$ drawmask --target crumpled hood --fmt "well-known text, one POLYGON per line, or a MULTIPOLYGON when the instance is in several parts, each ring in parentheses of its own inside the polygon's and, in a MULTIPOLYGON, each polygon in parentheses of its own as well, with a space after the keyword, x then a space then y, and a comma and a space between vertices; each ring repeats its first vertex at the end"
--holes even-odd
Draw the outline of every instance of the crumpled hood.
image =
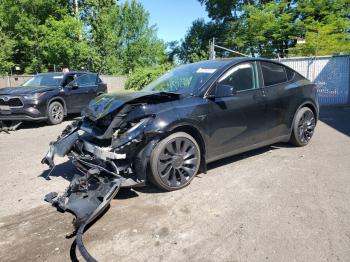
POLYGON ((32 94, 40 92, 51 91, 57 88, 57 87, 38 86, 19 86, 15 87, 9 87, 1 88, 0 91, 0 95, 21 95, 32 94))
POLYGON ((159 102, 163 102, 162 98, 165 97, 169 98, 169 96, 179 98, 178 94, 165 93, 161 92, 146 92, 133 92, 117 93, 107 94, 101 95, 94 99, 90 101, 89 105, 82 111, 82 115, 88 117, 92 120, 100 119, 112 112, 119 109, 124 105, 132 101, 138 102, 139 98, 145 98, 141 101, 147 103, 147 97, 152 98, 159 98, 159 102))

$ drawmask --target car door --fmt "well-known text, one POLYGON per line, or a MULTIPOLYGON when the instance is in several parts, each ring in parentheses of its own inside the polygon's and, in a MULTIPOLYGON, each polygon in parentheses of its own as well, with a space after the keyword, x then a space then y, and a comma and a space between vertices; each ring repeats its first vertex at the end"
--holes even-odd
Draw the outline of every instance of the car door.
POLYGON ((214 160, 230 154, 230 152, 256 144, 264 140, 266 136, 266 102, 263 91, 259 84, 259 77, 257 73, 257 66, 256 62, 245 62, 234 66, 221 76, 215 85, 214 92, 214 96, 209 99, 210 112, 207 118, 207 129, 209 134, 208 149, 208 158, 214 160))
POLYGON ((289 134, 290 130, 290 117, 292 114, 290 106, 293 105, 294 95, 297 90, 295 85, 290 82, 291 76, 284 66, 276 63, 264 61, 260 61, 259 64, 263 80, 267 106, 267 138, 272 140, 289 134))
POLYGON ((65 91, 67 104, 67 108, 71 108, 71 113, 76 113, 81 111, 97 94, 98 87, 97 82, 97 74, 87 73, 79 75, 75 80, 70 83, 65 87, 65 91))

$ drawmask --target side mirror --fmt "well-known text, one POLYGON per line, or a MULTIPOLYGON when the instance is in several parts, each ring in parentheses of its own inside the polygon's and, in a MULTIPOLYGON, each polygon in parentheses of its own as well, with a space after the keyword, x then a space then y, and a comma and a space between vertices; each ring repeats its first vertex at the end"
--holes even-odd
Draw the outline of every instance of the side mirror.
POLYGON ((216 90, 216 97, 230 97, 236 95, 237 91, 235 87, 231 85, 224 84, 218 83, 216 90))

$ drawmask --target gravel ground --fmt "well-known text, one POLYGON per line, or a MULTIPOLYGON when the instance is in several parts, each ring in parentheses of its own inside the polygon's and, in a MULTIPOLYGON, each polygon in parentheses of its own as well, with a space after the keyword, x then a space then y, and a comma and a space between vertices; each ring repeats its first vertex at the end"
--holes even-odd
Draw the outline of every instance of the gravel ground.
MULTIPOLYGON (((313 140, 306 148, 294 148, 282 143, 216 162, 210 165, 208 174, 201 174, 186 188, 177 192, 163 193, 151 187, 135 190, 122 190, 112 202, 108 212, 86 232, 84 240, 89 251, 100 261, 289 261, 350 261, 350 109, 324 109, 313 140)), ((44 178, 48 171, 40 162, 48 147, 48 143, 55 139, 69 121, 57 126, 26 125, 11 134, 0 133, 0 261, 64 261, 80 259, 80 255, 70 251, 74 246, 73 239, 64 238, 72 229, 71 223, 72 215, 59 213, 43 201, 43 196, 50 191, 63 191, 68 184, 74 170, 67 160, 61 158, 49 181, 44 178)))

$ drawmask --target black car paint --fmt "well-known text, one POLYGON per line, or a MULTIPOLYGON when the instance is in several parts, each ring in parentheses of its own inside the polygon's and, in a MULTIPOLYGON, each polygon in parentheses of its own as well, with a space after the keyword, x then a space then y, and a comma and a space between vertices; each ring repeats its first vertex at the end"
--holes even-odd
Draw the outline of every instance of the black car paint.
MULTIPOLYGON (((288 141, 290 137, 293 119, 299 107, 306 105, 314 111, 316 118, 318 114, 318 105, 315 85, 297 73, 295 73, 293 79, 284 83, 268 87, 264 87, 259 61, 272 61, 253 58, 242 58, 228 61, 204 84, 198 95, 181 95, 158 92, 140 92, 102 95, 91 102, 83 111, 82 129, 88 132, 93 137, 101 139, 100 144, 112 144, 114 131, 131 122, 135 122, 148 116, 152 116, 152 120, 143 128, 141 140, 146 138, 144 143, 135 143, 139 145, 130 150, 126 146, 120 151, 126 153, 130 166, 134 166, 134 157, 154 139, 160 139, 176 130, 184 130, 190 132, 198 141, 202 150, 203 161, 202 168, 207 163, 232 155, 256 148, 282 141, 288 141), (257 88, 238 92, 234 95, 226 97, 215 97, 214 93, 217 81, 227 70, 243 62, 255 63, 257 88), (112 119, 120 118, 114 127, 112 119), (107 124, 102 124, 108 118, 107 124)), ((145 183, 146 173, 145 169, 140 173, 136 174, 135 181, 145 183)), ((100 143, 94 139, 94 143, 100 143)))
POLYGON ((147 171, 152 151, 159 141, 174 132, 181 131, 189 133, 199 144, 201 152, 201 171, 206 172, 206 164, 215 160, 263 146, 282 141, 287 142, 291 135, 292 123, 298 109, 304 106, 311 108, 317 119, 319 110, 315 85, 297 73, 287 82, 268 87, 264 86, 259 63, 263 59, 246 58, 227 61, 201 88, 197 95, 184 95, 162 92, 139 92, 102 95, 91 101, 82 113, 83 117, 81 121, 75 122, 66 128, 56 142, 51 143, 50 150, 42 162, 54 167, 54 155, 68 156, 84 176, 76 175, 65 194, 59 198, 56 193, 47 194, 46 200, 62 210, 73 212, 79 222, 76 226, 77 238, 77 245, 83 257, 88 261, 95 261, 85 248, 82 241, 82 236, 85 227, 102 212, 120 187, 143 186, 147 180, 147 171), (215 92, 218 80, 227 70, 243 62, 255 63, 257 88, 235 93, 226 97, 216 97, 215 92), (101 148, 110 150, 104 157, 101 148), (94 146, 88 150, 86 143, 94 146), (113 158, 121 155, 121 159, 113 158), (136 123, 142 123, 138 127, 136 123), (129 131, 136 126, 135 130, 129 131))
POLYGON ((65 113, 65 115, 76 113, 80 113, 83 108, 94 98, 99 94, 107 92, 107 86, 103 82, 94 84, 96 85, 86 86, 80 86, 68 87, 67 85, 63 86, 63 84, 67 78, 75 75, 79 77, 85 74, 91 74, 88 72, 71 72, 67 73, 46 73, 64 77, 58 86, 22 86, 2 88, 0 90, 0 98, 5 97, 9 98, 14 97, 19 98, 22 102, 23 106, 19 107, 11 107, 9 111, 4 111, 0 109, 0 120, 32 121, 47 120, 48 106, 54 101, 58 101, 63 104, 65 113), (37 93, 46 93, 37 99, 25 99, 23 96, 37 93))

